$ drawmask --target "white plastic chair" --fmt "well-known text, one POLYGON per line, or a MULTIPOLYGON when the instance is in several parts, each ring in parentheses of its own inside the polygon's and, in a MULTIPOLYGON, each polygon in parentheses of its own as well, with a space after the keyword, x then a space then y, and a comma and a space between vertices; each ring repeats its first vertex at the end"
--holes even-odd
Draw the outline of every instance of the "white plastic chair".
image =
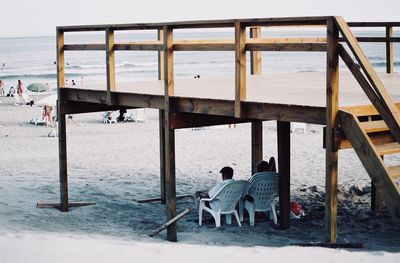
POLYGON ((113 112, 103 112, 101 113, 103 118, 103 123, 109 123, 109 124, 113 123, 117 123, 116 119, 113 112))
MULTIPOLYGON (((275 204, 275 199, 278 194, 279 182, 279 178, 277 173, 268 173, 268 176, 257 176, 251 181, 250 186, 248 192, 248 196, 251 197, 252 201, 248 200, 248 199, 244 201, 244 208, 248 211, 249 217, 249 222, 251 226, 254 226, 255 220, 255 212, 270 212, 270 218, 273 220, 274 224, 277 224, 277 218, 275 204)), ((243 215, 240 216, 243 218, 243 215)))
POLYGON ((210 198, 204 198, 200 200, 199 207, 199 225, 202 225, 203 210, 209 212, 213 217, 215 221, 216 227, 221 227, 221 216, 222 214, 226 215, 226 221, 228 225, 232 223, 231 215, 234 214, 238 225, 241 226, 238 213, 235 208, 240 198, 243 193, 243 190, 247 185, 245 181, 232 181, 223 186, 223 187, 214 197, 210 198), (211 208, 206 207, 206 202, 209 202, 211 208))

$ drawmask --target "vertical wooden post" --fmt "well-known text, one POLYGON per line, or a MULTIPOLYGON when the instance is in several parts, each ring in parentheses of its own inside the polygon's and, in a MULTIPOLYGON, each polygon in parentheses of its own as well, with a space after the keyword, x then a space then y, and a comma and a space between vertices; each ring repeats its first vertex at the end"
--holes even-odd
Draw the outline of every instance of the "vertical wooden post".
POLYGON ((393 36, 393 27, 388 26, 387 28, 386 26, 386 72, 389 73, 393 73, 394 71, 394 61, 393 57, 394 55, 393 42, 392 44, 391 39, 393 36))
MULTIPOLYGON (((164 123, 165 141, 165 178, 166 186, 165 191, 166 195, 167 215, 167 220, 169 220, 176 215, 176 200, 175 155, 175 130, 170 128, 170 96, 174 96, 174 82, 173 59, 173 29, 165 25, 163 29, 164 33, 164 73, 165 119, 164 123)), ((167 237, 168 241, 177 242, 176 222, 167 227, 167 237)))
POLYGON ((326 181, 325 222, 325 242, 335 243, 337 236, 337 197, 338 163, 338 152, 334 147, 334 140, 338 107, 339 79, 339 60, 338 55, 339 33, 337 28, 333 20, 329 20, 327 24, 327 75, 326 79, 327 83, 326 100, 326 135, 325 139, 326 151, 326 181))
MULTIPOLYGON (((164 53, 162 51, 158 51, 158 80, 164 80, 164 53)), ((158 32, 157 36, 159 41, 163 41, 164 36, 163 31, 162 29, 158 29, 157 34, 158 32)))
MULTIPOLYGON (((262 73, 262 56, 261 51, 251 51, 250 54, 250 74, 253 75, 261 75, 262 73)), ((259 39, 261 38, 261 28, 259 27, 251 27, 250 30, 250 38, 254 38, 259 39)))
POLYGON ((246 100, 246 52, 245 48, 246 42, 246 28, 238 20, 235 24, 235 111, 234 113, 235 117, 241 117, 241 101, 246 100))
POLYGON ((115 62, 114 41, 114 30, 107 27, 106 32, 106 63, 107 85, 107 102, 108 106, 113 104, 112 99, 112 92, 114 92, 116 83, 115 82, 115 62))
POLYGON ((291 166, 290 159, 291 144, 290 137, 290 122, 282 122, 278 121, 277 124, 278 146, 278 157, 279 179, 279 196, 280 218, 280 228, 285 229, 289 227, 290 223, 290 164, 291 166))
POLYGON ((263 130, 262 121, 253 121, 251 124, 251 139, 252 145, 251 154, 252 152, 251 159, 252 160, 251 167, 251 171, 252 173, 256 173, 256 167, 257 163, 261 161, 263 158, 263 130))
POLYGON ((63 212, 67 212, 69 203, 68 196, 68 187, 67 164, 67 154, 66 131, 66 124, 65 115, 62 106, 61 90, 65 85, 65 77, 64 45, 64 32, 60 30, 57 30, 57 74, 58 98, 57 102, 58 122, 58 136, 59 158, 59 169, 60 191, 60 210, 63 212))
POLYGON ((160 148, 160 185, 161 203, 164 204, 166 203, 165 182, 165 157, 166 153, 165 148, 165 129, 164 131, 165 123, 165 114, 164 110, 159 110, 159 128, 160 148))
MULTIPOLYGON (((371 183, 371 210, 377 213, 378 213, 382 212, 383 208, 383 201, 379 193, 376 188, 376 187, 372 180, 371 183)), ((381 156, 382 160, 384 159, 384 156, 381 156)))

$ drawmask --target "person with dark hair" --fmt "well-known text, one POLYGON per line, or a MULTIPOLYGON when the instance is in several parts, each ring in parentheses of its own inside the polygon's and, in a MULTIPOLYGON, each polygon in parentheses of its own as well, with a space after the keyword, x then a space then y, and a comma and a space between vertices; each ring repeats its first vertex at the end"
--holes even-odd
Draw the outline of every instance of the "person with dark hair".
POLYGON ((231 182, 233 177, 234 171, 231 167, 227 166, 224 166, 220 171, 220 172, 222 176, 222 181, 218 182, 215 186, 208 191, 209 192, 197 191, 195 194, 195 198, 196 206, 197 208, 200 200, 200 199, 205 198, 211 198, 215 196, 227 183, 231 182))
POLYGON ((258 173, 259 172, 276 172, 276 163, 274 157, 271 157, 268 162, 263 160, 258 163, 256 167, 258 173))

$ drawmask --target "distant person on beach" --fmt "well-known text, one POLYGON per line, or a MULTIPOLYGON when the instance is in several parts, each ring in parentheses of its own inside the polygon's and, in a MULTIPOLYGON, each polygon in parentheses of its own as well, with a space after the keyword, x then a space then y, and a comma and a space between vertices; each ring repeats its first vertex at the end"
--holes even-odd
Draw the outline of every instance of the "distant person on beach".
POLYGON ((46 121, 46 125, 48 126, 53 124, 52 117, 52 108, 53 110, 52 106, 46 105, 45 105, 43 109, 43 111, 42 116, 45 121, 46 121))
POLYGON ((232 181, 234 171, 231 167, 227 166, 225 166, 219 171, 222 175, 222 181, 219 182, 212 188, 207 192, 201 191, 197 191, 195 194, 195 202, 197 209, 201 198, 211 198, 215 196, 226 184, 232 181))
POLYGON ((21 80, 18 80, 17 89, 17 93, 20 100, 22 98, 25 102, 26 105, 28 105, 32 106, 34 103, 34 102, 24 91, 24 89, 23 84, 21 80))
POLYGON ((123 122, 125 119, 125 115, 127 112, 128 111, 124 108, 122 109, 120 109, 119 112, 119 116, 117 118, 117 122, 123 122))
POLYGON ((5 91, 4 90, 5 86, 3 81, 1 79, 0 81, 0 96, 5 96, 5 91))
POLYGON ((76 84, 74 80, 72 80, 72 85, 75 86, 76 84))
POLYGON ((19 97, 22 97, 24 92, 23 84, 21 80, 18 80, 17 87, 17 93, 19 97))
POLYGON ((7 92, 7 97, 14 97, 15 91, 14 87, 12 85, 9 89, 8 94, 7 92))

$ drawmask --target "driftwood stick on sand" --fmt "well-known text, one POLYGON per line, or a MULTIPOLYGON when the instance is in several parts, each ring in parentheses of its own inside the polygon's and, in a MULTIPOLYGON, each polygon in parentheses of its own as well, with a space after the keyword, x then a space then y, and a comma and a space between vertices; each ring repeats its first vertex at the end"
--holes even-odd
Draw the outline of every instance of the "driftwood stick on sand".
MULTIPOLYGON (((139 203, 149 203, 154 202, 161 201, 161 197, 157 197, 153 198, 141 199, 135 200, 139 203)), ((185 198, 194 197, 194 195, 192 194, 188 194, 184 195, 177 195, 176 198, 178 200, 185 198)))
POLYGON ((159 233, 163 230, 165 229, 170 225, 184 216, 190 212, 193 208, 192 206, 191 208, 187 208, 174 217, 164 224, 155 230, 150 233, 149 236, 152 237, 153 237, 159 233))
POLYGON ((290 244, 293 246, 310 247, 315 247, 334 248, 363 248, 363 244, 361 243, 327 243, 315 242, 312 242, 308 243, 294 243, 290 244))

